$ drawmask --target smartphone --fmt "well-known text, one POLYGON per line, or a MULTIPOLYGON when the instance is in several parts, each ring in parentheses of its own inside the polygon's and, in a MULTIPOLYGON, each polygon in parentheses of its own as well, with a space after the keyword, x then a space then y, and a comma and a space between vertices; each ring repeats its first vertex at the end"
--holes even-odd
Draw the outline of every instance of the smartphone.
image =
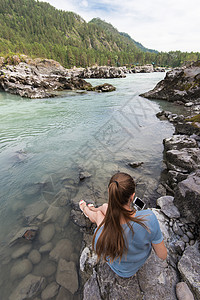
POLYGON ((139 198, 137 196, 133 202, 133 206, 137 209, 136 210, 140 209, 140 210, 144 209, 145 205, 145 203, 139 198))

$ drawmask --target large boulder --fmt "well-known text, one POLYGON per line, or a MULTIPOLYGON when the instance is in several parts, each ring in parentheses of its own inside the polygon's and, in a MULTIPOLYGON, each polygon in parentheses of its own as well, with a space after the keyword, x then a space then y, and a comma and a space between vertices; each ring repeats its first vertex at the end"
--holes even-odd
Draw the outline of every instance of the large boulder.
POLYGON ((157 299, 163 299, 167 300, 176 299, 175 291, 175 287, 178 281, 178 276, 176 270, 165 262, 160 259, 156 256, 154 251, 148 260, 138 272, 138 279, 140 287, 146 298, 150 300, 157 299))
POLYGON ((150 299, 158 299, 162 298, 167 300, 176 299, 175 292, 175 288, 178 278, 175 270, 171 267, 165 262, 162 261, 153 253, 143 267, 136 273, 138 274, 128 278, 123 278, 114 273, 106 263, 99 263, 94 269, 93 274, 87 282, 84 287, 84 295, 83 299, 88 300, 113 299, 121 299, 140 300, 145 298, 150 299))
POLYGON ((154 72, 154 69, 152 64, 149 64, 141 66, 135 66, 132 70, 131 68, 132 73, 150 73, 154 72))
POLYGON ((184 173, 189 173, 197 169, 200 163, 200 149, 198 148, 184 148, 180 150, 168 150, 166 153, 166 162, 168 169, 184 173))
POLYGON ((116 89, 113 85, 106 83, 104 83, 104 84, 96 86, 95 88, 94 86, 94 90, 100 92, 111 92, 116 90, 116 89))
POLYGON ((174 203, 178 208, 182 216, 186 217, 189 221, 196 223, 200 225, 200 209, 198 209, 200 206, 200 170, 197 170, 197 171, 191 174, 184 180, 178 183, 177 188, 175 192, 175 196, 174 203))
POLYGON ((140 95, 141 96, 151 99, 161 99, 166 100, 171 102, 178 101, 184 102, 184 103, 193 101, 191 102, 195 103, 199 99, 200 91, 200 61, 198 61, 193 63, 188 66, 185 66, 180 68, 176 68, 168 72, 167 73, 164 80, 160 81, 153 90, 140 95))
POLYGON ((116 299, 127 299, 142 300, 142 293, 139 286, 137 277, 133 276, 127 279, 120 277, 114 273, 106 263, 101 263, 95 267, 92 277, 89 280, 84 287, 84 293, 83 300, 98 300, 105 299, 103 300, 116 299))
POLYGON ((173 136, 169 138, 165 138, 163 141, 165 151, 172 150, 179 150, 185 148, 197 148, 198 146, 197 141, 193 138, 190 137, 186 135, 173 135, 173 136))
POLYGON ((188 246, 185 250, 178 264, 178 268, 182 277, 183 277, 184 281, 186 281, 191 289, 195 295, 197 299, 200 299, 200 276, 199 278, 200 272, 200 253, 198 249, 198 244, 197 242, 192 246, 188 246))

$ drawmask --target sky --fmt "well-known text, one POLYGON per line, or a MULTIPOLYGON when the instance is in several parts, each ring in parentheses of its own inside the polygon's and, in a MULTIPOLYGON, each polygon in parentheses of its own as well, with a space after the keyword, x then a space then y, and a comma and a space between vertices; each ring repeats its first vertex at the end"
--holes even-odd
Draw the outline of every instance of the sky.
POLYGON ((185 52, 200 52, 200 0, 44 0, 59 9, 67 11, 72 11, 78 14, 87 22, 94 18, 100 18, 105 21, 112 24, 118 31, 128 33, 135 41, 139 42, 147 48, 165 52, 179 50, 185 52))

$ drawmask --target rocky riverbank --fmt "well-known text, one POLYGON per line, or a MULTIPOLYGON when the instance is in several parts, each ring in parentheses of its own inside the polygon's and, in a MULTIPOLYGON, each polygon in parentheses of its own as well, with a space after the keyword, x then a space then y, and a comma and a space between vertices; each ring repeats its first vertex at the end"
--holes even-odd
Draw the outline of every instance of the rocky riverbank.
POLYGON ((96 87, 94 87, 83 79, 76 77, 74 77, 72 72, 62 67, 58 62, 51 60, 45 60, 37 59, 33 60, 26 58, 18 60, 16 56, 13 64, 7 64, 1 61, 0 74, 0 87, 3 91, 29 98, 44 98, 53 97, 57 96, 59 91, 68 90, 81 90, 101 92, 110 92, 115 90, 115 87, 110 84, 105 83, 96 87))
POLYGON ((171 71, 167 72, 166 76, 163 80, 158 83, 154 89, 141 95, 142 96, 151 99, 160 99, 187 105, 192 106, 197 106, 200 111, 200 61, 196 61, 188 65, 178 68, 172 69, 171 71))
POLYGON ((118 67, 98 66, 90 67, 83 69, 79 69, 77 70, 75 69, 71 71, 73 75, 75 75, 81 78, 122 78, 126 77, 126 74, 137 73, 144 73, 161 72, 165 72, 165 68, 159 67, 155 67, 150 64, 146 64, 148 65, 140 66, 136 66, 132 68, 129 69, 124 66, 125 67, 118 67))
POLYGON ((200 207, 200 115, 193 117, 186 117, 163 111, 163 112, 157 114, 158 117, 162 119, 166 118, 175 125, 175 133, 172 137, 164 139, 163 143, 164 145, 164 159, 166 166, 165 177, 169 192, 171 190, 175 197, 175 203, 181 212, 182 216, 186 217, 188 221, 195 222, 200 229, 200 216, 198 207, 200 207))
POLYGON ((32 59, 24 55, 20 56, 15 55, 5 59, 0 56, 0 89, 6 92, 30 98, 45 98, 57 96, 59 91, 68 90, 81 90, 101 92, 110 92, 115 90, 115 87, 110 84, 105 83, 102 85, 94 87, 89 83, 84 80, 84 78, 125 78, 127 73, 138 73, 161 72, 166 71, 162 68, 154 68, 153 65, 138 66, 128 70, 126 67, 119 67, 97 66, 85 68, 78 68, 66 69, 57 62, 49 59, 32 59))

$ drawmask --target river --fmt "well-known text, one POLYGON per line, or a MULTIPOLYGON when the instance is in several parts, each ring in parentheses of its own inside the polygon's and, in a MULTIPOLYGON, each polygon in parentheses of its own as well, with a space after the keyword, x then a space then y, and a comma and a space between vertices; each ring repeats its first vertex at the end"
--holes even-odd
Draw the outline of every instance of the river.
MULTIPOLYGON (((164 78, 165 73, 153 73, 149 74, 131 74, 122 79, 98 79, 88 80, 94 85, 106 82, 113 84, 116 88, 116 92, 102 93, 74 91, 62 92, 57 98, 43 99, 27 99, 1 92, 0 93, 0 188, 1 192, 0 205, 0 262, 1 266, 0 285, 1 300, 7 300, 11 290, 15 288, 27 273, 46 276, 47 284, 55 280, 55 269, 52 274, 43 272, 45 265, 49 263, 48 253, 42 253, 40 262, 35 264, 20 273, 16 266, 21 261, 27 258, 28 252, 14 259, 13 255, 22 245, 18 243, 11 247, 7 246, 9 241, 15 232, 31 223, 39 226, 40 232, 32 244, 32 249, 38 250, 45 242, 41 236, 42 228, 50 223, 54 225, 55 233, 51 241, 54 246, 61 239, 69 239, 73 248, 73 254, 69 260, 74 260, 78 269, 79 267, 78 259, 81 247, 81 234, 78 227, 71 222, 69 217, 70 209, 69 203, 72 198, 77 203, 80 199, 91 200, 98 204, 106 201, 108 180, 117 170, 127 172, 133 176, 137 183, 137 195, 143 198, 147 205, 155 206, 156 190, 163 167, 162 160, 162 139, 173 134, 173 125, 166 121, 161 121, 156 117, 156 113, 163 109, 173 110, 172 104, 161 101, 152 101, 139 97, 140 94, 154 87, 157 82, 164 78), (45 210, 55 204, 55 198, 57 206, 62 208, 58 218, 54 216, 45 221, 45 210), (79 175, 83 170, 90 173, 91 177, 79 182, 79 175), (141 166, 135 169, 128 166, 129 162, 144 162, 141 166)), ((71 299, 81 299, 78 291, 71 299)))

